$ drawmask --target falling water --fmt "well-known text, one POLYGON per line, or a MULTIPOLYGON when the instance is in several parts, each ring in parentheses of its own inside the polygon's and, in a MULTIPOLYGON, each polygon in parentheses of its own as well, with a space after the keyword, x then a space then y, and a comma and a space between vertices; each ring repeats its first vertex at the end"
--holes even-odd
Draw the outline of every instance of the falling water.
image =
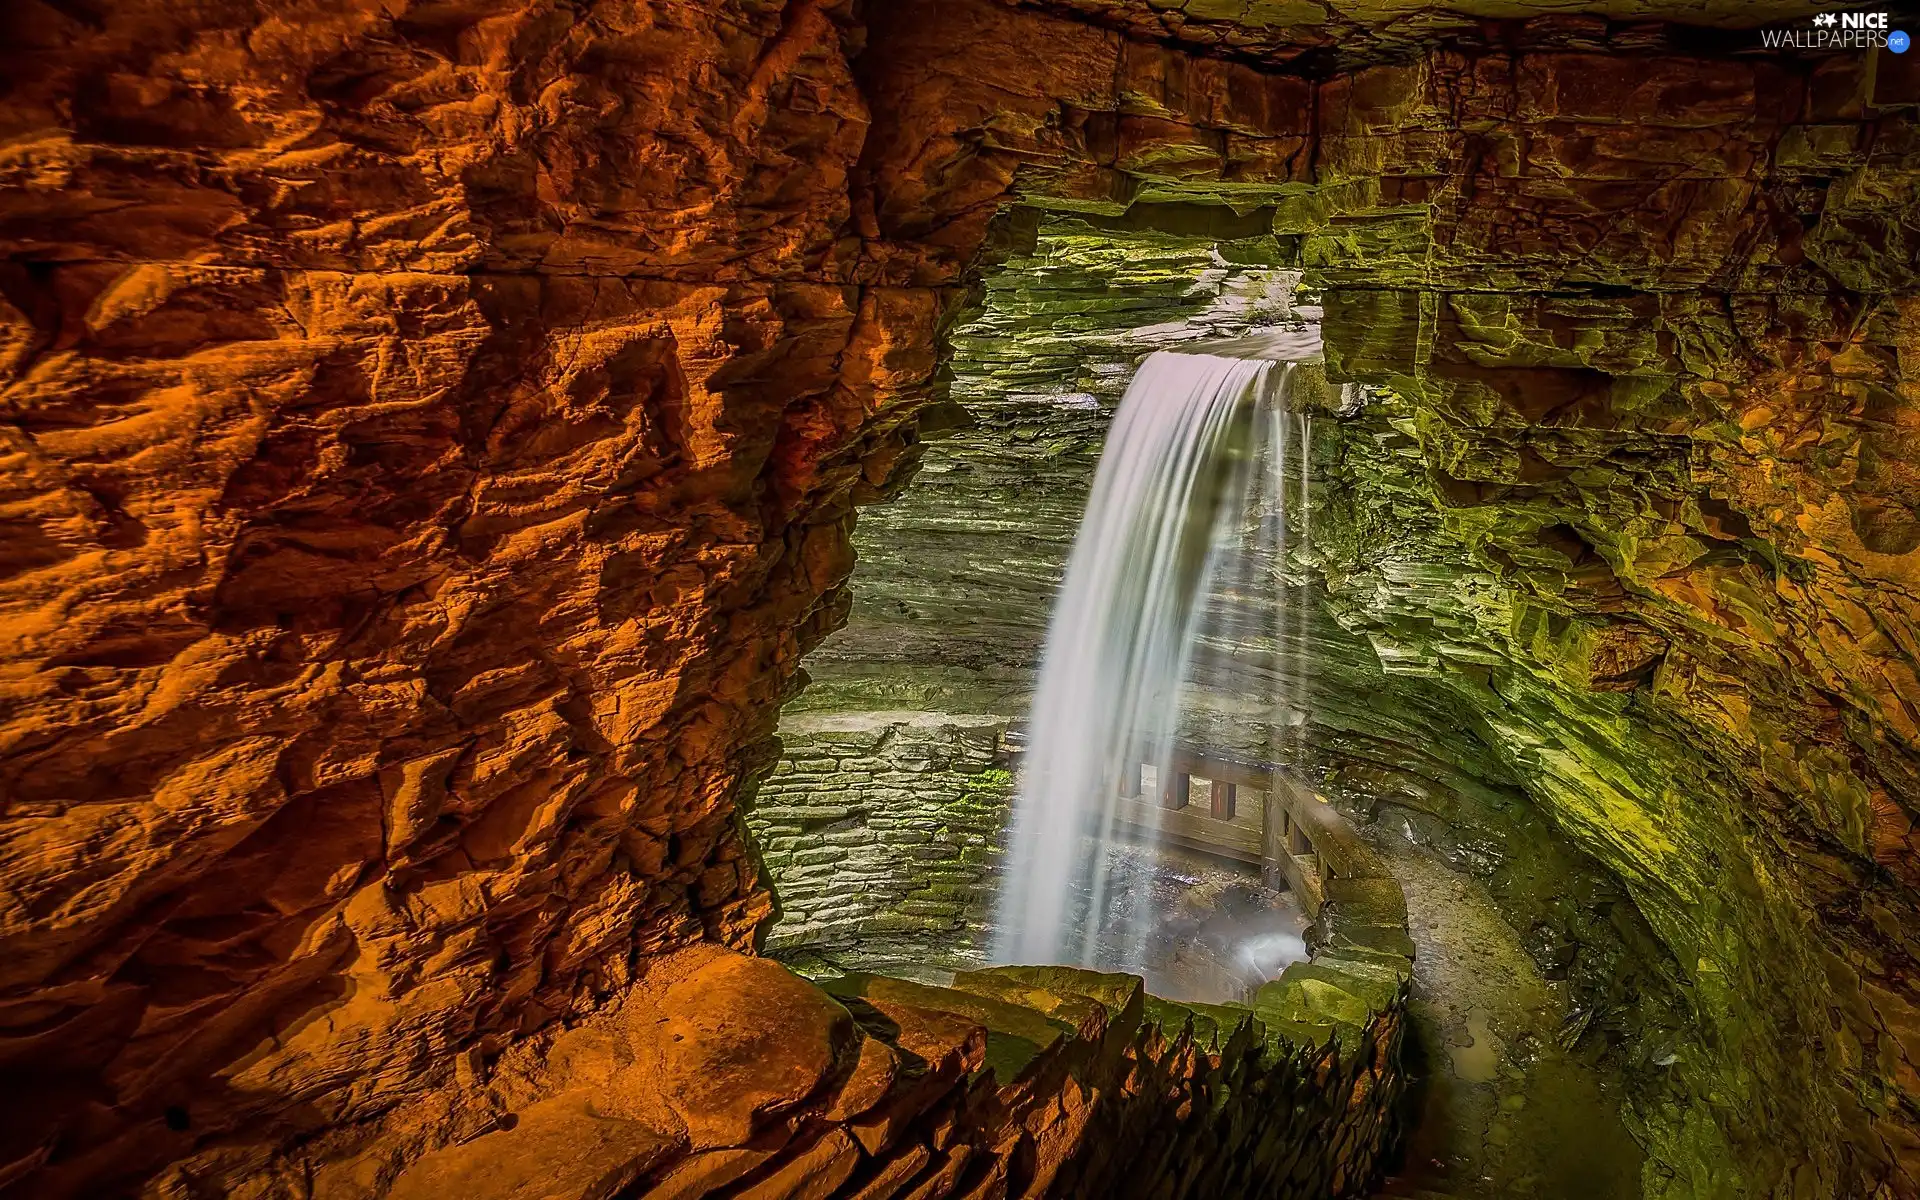
POLYGON ((1284 410, 1291 365, 1203 354, 1159 352, 1146 359, 1123 398, 1107 442, 1049 628, 999 903, 994 951, 997 961, 1069 963, 1135 969, 1149 913, 1140 912, 1142 897, 1114 884, 1104 849, 1122 831, 1124 803, 1134 823, 1157 820, 1158 804, 1125 801, 1126 779, 1142 762, 1154 764, 1156 781, 1169 781, 1194 646, 1201 640, 1207 597, 1217 582, 1245 573, 1251 561, 1270 580, 1283 553, 1288 433, 1299 421, 1284 410), (1258 517, 1257 545, 1248 545, 1248 517, 1258 517))
MULTIPOLYGON (((1294 588, 1294 599, 1286 606, 1296 617, 1293 646, 1276 648, 1276 652, 1286 663, 1297 682, 1295 707, 1297 719, 1293 726, 1298 732, 1293 741, 1292 750, 1296 767, 1304 766, 1306 754, 1305 736, 1310 726, 1307 718, 1311 707, 1312 659, 1308 652, 1310 635, 1309 616, 1312 610, 1304 595, 1304 577, 1294 588)), ((1298 502, 1289 511, 1296 513, 1303 557, 1311 545, 1311 510, 1309 499, 1312 413, 1304 410, 1299 414, 1300 450, 1298 456, 1298 502)), ((1281 468, 1284 472, 1285 460, 1282 455, 1281 468)))

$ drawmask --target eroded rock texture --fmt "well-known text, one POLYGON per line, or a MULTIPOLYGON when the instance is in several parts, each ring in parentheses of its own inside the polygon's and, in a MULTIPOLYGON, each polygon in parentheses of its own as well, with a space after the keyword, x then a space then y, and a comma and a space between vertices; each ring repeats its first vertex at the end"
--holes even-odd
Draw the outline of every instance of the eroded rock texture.
POLYGON ((238 1128, 252 1145, 363 1121, 621 989, 638 956, 704 939, 744 948, 766 907, 730 806, 798 655, 829 626, 848 566, 845 500, 887 479, 904 446, 896 427, 931 367, 935 291, 854 286, 847 183, 866 134, 845 11, 812 5, 420 5, 390 12, 325 5, 28 5, 8 7, 1 239, 6 243, 4 845, 6 1175, 38 1194, 89 1194, 238 1128))
MULTIPOLYGON (((532 1038, 501 1062, 478 1106, 510 1107, 518 1120, 423 1157, 392 1184, 394 1200, 435 1200, 446 1195, 728 1197, 870 1200, 891 1196, 1042 1195, 1083 1200, 1265 1195, 1291 1200, 1359 1195, 1397 1127, 1399 1012, 1367 1013, 1367 1001, 1347 990, 1325 989, 1360 1012, 1363 1023, 1326 1042, 1326 1015, 1306 1012, 1311 1028, 1270 1007, 1180 1006, 1146 996, 1137 977, 1054 967, 1007 967, 960 973, 947 988, 854 974, 829 982, 830 996, 769 961, 702 945, 656 957, 622 1003, 556 1036, 532 1038)), ((1389 998, 1400 989, 1389 982, 1360 989, 1389 998)))
POLYGON ((1329 351, 1346 371, 1391 384, 1409 403, 1347 453, 1357 462, 1418 453, 1426 515, 1370 478, 1351 494, 1354 531, 1328 562, 1335 598, 1395 666, 1440 677, 1478 712, 1483 734, 1549 815, 1619 875, 1676 960, 1705 1041, 1673 1074, 1649 1140, 1671 1174, 1649 1173, 1652 1190, 1677 1195, 1801 1188, 1848 1195, 1881 1178, 1895 1196, 1915 1191, 1913 756, 1906 543, 1887 536, 1913 498, 1889 470, 1912 404, 1914 129, 1902 80, 1835 59, 1802 76, 1759 66, 1691 64, 1613 75, 1573 57, 1491 77, 1485 63, 1440 58, 1401 80, 1397 101, 1346 90, 1345 123, 1381 131, 1368 145, 1415 144, 1431 123, 1413 112, 1437 100, 1451 115, 1496 110, 1519 127, 1421 148, 1421 164, 1397 173, 1372 156, 1351 168, 1360 206, 1307 215, 1305 254, 1341 284, 1329 294, 1329 351), (1430 191, 1431 171, 1467 149, 1483 169, 1430 191), (1720 1103, 1761 1120, 1771 1134, 1709 1116, 1720 1103), (1622 113, 1641 114, 1630 142, 1609 131, 1622 113), (1828 1081, 1808 1095, 1787 1079, 1828 1081), (1407 552, 1429 536, 1446 549, 1407 552), (1679 157, 1684 175, 1651 166, 1679 157))
MULTIPOLYGON (((1594 809, 1547 805, 1624 876, 1702 994, 1702 1026, 1719 1051, 1679 1128, 1700 1131, 1701 1190, 1915 1193, 1914 680, 1906 599, 1916 502, 1903 466, 1915 347, 1912 81, 1849 59, 1677 60, 1630 36, 1557 33, 1312 81, 1124 40, 1117 30, 994 3, 616 2, 98 4, 21 0, 0 28, 2 564, 0 1065, 6 1072, 0 1179, 32 1195, 102 1195, 158 1170, 165 1194, 366 1195, 415 1158, 475 1131, 460 1099, 525 1037, 607 1007, 652 956, 703 941, 744 948, 767 903, 732 812, 800 657, 842 613, 851 507, 903 481, 944 318, 1008 199, 1087 212, 1222 199, 1273 219, 1327 285, 1334 365, 1421 398, 1413 433, 1462 543, 1554 616, 1515 644, 1568 638, 1570 705, 1649 704, 1697 751, 1717 800, 1639 755, 1594 809), (1810 1045, 1725 1093, 1751 1046, 1810 1045), (1734 1171, 1721 1144, 1738 1127, 1780 1152, 1734 1171)), ((1561 766, 1589 723, 1521 766, 1561 766)))

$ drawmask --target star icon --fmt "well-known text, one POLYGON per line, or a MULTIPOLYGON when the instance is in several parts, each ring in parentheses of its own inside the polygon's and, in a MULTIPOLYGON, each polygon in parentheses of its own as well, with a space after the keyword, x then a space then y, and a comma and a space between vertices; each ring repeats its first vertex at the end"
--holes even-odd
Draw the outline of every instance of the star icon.
POLYGON ((1814 19, 1815 26, 1834 26, 1837 22, 1836 14, 1830 12, 1818 14, 1814 19))

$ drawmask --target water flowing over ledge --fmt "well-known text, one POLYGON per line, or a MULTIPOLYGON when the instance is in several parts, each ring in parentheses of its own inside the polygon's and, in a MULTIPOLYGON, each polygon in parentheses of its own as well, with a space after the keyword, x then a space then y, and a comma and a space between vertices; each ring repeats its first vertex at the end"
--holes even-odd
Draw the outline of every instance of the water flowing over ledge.
MULTIPOLYGON (((1132 971, 1142 969, 1142 939, 1155 920, 1146 893, 1117 884, 1104 848, 1126 833, 1156 838, 1160 808, 1138 802, 1140 764, 1151 764, 1156 791, 1178 787, 1174 758, 1194 650, 1221 626, 1287 621, 1277 567, 1285 560, 1289 495, 1305 489, 1305 417, 1288 412, 1287 395, 1295 366, 1241 354, 1318 348, 1251 339, 1214 353, 1158 352, 1146 358, 1119 406, 1050 624, 995 925, 995 961, 1064 963, 1132 971), (1232 605, 1226 614, 1211 612, 1207 597, 1220 588, 1256 603, 1232 605)), ((1300 697, 1275 696, 1278 729, 1300 697)))

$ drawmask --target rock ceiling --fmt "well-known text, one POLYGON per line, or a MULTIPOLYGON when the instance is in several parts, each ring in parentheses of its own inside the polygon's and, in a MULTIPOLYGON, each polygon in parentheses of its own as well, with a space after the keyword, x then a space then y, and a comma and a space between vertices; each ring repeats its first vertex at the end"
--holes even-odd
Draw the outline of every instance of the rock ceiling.
POLYGON ((1324 51, 1343 63, 1407 54, 1433 42, 1490 43, 1516 39, 1523 43, 1602 46, 1609 41, 1655 47, 1668 42, 1670 25, 1738 30, 1803 18, 1830 6, 1799 0, 1547 0, 1461 0, 1440 4, 1411 0, 1006 0, 1102 23, 1137 37, 1165 39, 1275 63, 1290 61, 1312 51, 1324 51), (1498 23, 1517 23, 1525 28, 1497 28, 1498 23))

